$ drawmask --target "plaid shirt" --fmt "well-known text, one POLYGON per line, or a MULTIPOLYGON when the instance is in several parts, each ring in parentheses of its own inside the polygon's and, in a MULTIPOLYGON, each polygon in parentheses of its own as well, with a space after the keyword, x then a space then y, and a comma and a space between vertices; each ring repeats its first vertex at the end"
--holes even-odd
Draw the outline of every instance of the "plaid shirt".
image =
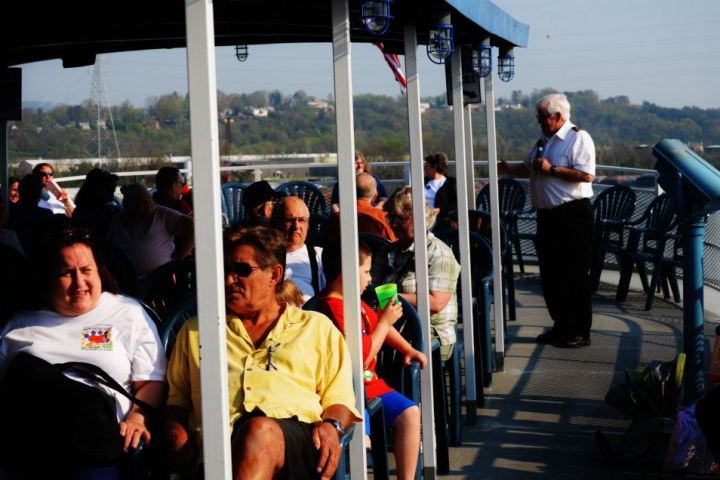
MULTIPOLYGON (((434 338, 438 338, 442 346, 456 343, 456 334, 455 327, 458 312, 456 291, 457 283, 460 272, 460 268, 451 249, 443 242, 428 231, 427 238, 429 290, 448 293, 452 293, 452 297, 444 309, 430 317, 431 329, 434 338)), ((398 291, 402 293, 416 293, 417 288, 416 281, 416 275, 413 267, 397 281, 398 285, 398 291)), ((389 265, 394 265, 396 251, 391 251, 388 255, 389 265)), ((409 247, 408 251, 414 251, 414 244, 409 247)))

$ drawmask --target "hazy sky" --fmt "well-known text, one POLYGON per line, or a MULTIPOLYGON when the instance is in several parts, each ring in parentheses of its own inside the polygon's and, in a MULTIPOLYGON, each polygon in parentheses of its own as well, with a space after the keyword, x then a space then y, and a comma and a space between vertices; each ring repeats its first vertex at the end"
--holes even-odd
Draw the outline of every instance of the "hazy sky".
MULTIPOLYGON (((720 0, 494 0, 496 4, 530 27, 529 47, 516 49, 516 78, 505 84, 495 77, 496 97, 507 97, 514 89, 528 93, 534 89, 552 87, 561 91, 594 90, 603 98, 627 94, 633 103, 648 101, 665 106, 677 107, 693 105, 705 108, 720 108, 720 0)), ((243 63, 236 61, 232 47, 217 48, 218 89, 229 93, 277 89, 289 94, 301 89, 316 97, 326 98, 333 89, 331 46, 327 44, 249 46, 249 59, 243 63)), ((177 49, 104 55, 106 96, 111 105, 127 100, 138 106, 145 105, 148 97, 187 90, 185 49, 177 49)), ((59 60, 23 65, 23 100, 75 104, 90 96, 94 68, 63 69, 59 60)), ((353 44, 353 93, 399 94, 398 87, 378 50, 373 45, 353 44)), ((445 92, 444 67, 430 64, 422 45, 419 53, 422 96, 437 95, 445 92)))

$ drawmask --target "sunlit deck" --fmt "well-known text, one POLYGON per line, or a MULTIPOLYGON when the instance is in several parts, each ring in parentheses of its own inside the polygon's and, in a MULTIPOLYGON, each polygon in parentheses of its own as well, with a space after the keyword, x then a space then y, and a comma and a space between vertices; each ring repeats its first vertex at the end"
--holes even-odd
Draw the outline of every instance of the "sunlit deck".
MULTIPOLYGON (((659 474, 633 466, 611 466, 604 462, 594 438, 594 432, 600 428, 613 441, 619 441, 629 423, 629 417, 605 403, 604 398, 611 385, 623 382, 625 369, 640 369, 653 360, 672 360, 682 346, 682 306, 657 298, 654 308, 648 312, 643 311, 645 297, 637 283, 623 304, 614 302, 617 272, 605 272, 600 288, 594 297, 592 346, 579 349, 561 349, 534 343, 535 336, 551 325, 540 290, 538 274, 531 268, 529 273, 516 276, 518 310, 517 321, 508 323, 508 340, 504 371, 494 374, 492 387, 485 390, 486 406, 479 410, 477 425, 463 427, 463 446, 450 449, 450 475, 439 477, 452 479, 599 478, 656 478, 659 474)), ((706 336, 714 335, 714 324, 720 320, 716 291, 706 287, 706 336)), ((706 353, 713 343, 706 342, 706 353)))

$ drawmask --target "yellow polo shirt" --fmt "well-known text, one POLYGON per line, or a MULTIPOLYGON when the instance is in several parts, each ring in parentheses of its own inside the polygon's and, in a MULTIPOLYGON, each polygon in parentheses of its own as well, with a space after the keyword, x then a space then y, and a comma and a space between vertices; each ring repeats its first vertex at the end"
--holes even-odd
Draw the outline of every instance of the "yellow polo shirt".
MULTIPOLYGON (((255 348, 240 319, 229 313, 227 320, 228 389, 231 427, 240 416, 257 408, 270 418, 289 418, 295 416, 301 421, 310 423, 320 421, 322 412, 331 405, 342 404, 352 411, 358 421, 362 420, 355 408, 351 363, 344 339, 328 318, 318 312, 306 311, 288 305, 260 347, 255 348)), ((180 330, 167 369, 169 391, 167 405, 181 407, 191 412, 189 426, 200 446, 201 418, 200 359, 198 319, 193 317, 180 330)))

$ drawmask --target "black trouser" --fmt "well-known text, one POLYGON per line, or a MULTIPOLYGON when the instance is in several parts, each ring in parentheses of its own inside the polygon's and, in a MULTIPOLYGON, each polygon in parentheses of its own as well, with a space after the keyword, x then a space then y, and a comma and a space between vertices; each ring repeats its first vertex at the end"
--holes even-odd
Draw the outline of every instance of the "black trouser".
POLYGON ((538 252, 542 290, 549 313, 554 322, 553 330, 560 335, 589 337, 592 323, 592 305, 589 273, 592 257, 592 235, 593 225, 590 199, 583 199, 568 202, 552 209, 537 211, 537 235, 536 245, 538 252))

